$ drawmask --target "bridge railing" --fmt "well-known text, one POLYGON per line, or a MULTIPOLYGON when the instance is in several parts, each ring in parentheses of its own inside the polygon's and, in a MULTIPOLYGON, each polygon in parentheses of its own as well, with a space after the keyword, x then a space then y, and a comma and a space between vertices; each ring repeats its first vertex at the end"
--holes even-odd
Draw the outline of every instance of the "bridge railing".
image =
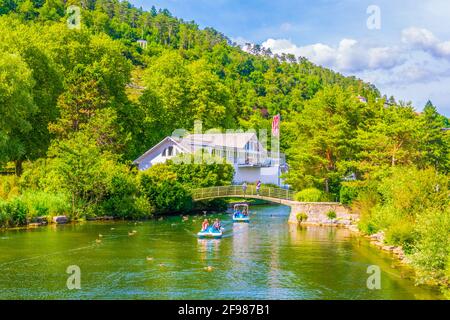
POLYGON ((196 189, 192 190, 192 196, 194 201, 217 198, 230 197, 240 197, 251 196, 253 197, 258 196, 282 200, 287 200, 294 201, 295 191, 290 190, 281 188, 273 187, 268 187, 262 186, 258 193, 255 186, 252 185, 248 186, 245 193, 241 185, 233 185, 231 186, 226 186, 203 188, 196 189))

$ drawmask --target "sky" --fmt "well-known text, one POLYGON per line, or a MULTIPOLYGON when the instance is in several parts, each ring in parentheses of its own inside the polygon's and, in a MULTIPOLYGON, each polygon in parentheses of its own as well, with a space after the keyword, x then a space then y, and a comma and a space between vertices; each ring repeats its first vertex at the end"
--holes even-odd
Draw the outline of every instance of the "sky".
POLYGON ((221 32, 237 43, 242 44, 248 43, 261 44, 271 49, 273 53, 289 53, 306 57, 314 63, 327 67, 346 75, 353 75, 376 85, 382 93, 388 96, 394 95, 397 100, 411 101, 419 112, 428 100, 432 101, 440 113, 450 118, 450 0, 444 0, 269 0, 130 0, 137 6, 149 10, 153 4, 158 8, 168 8, 174 16, 187 21, 195 21, 201 28, 212 27, 221 32))

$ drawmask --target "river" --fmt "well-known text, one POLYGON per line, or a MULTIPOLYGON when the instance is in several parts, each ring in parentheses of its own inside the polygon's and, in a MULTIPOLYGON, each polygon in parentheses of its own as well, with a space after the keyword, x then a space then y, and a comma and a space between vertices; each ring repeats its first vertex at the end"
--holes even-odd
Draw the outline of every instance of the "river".
POLYGON ((209 216, 222 218, 225 229, 224 236, 221 240, 199 240, 195 236, 204 217, 192 216, 186 222, 179 216, 143 222, 90 222, 25 230, 0 232, 0 299, 438 299, 442 298, 437 290, 414 286, 405 268, 398 267, 388 255, 370 246, 367 240, 352 235, 348 230, 323 227, 298 227, 287 223, 290 208, 282 206, 256 206, 251 208, 251 224, 233 224, 229 214, 209 216), (368 277, 367 268, 372 265, 378 266, 381 271, 381 289, 369 290, 366 284, 368 277), (67 268, 74 265, 80 268, 80 290, 68 290, 66 283, 69 276, 66 272, 67 268))

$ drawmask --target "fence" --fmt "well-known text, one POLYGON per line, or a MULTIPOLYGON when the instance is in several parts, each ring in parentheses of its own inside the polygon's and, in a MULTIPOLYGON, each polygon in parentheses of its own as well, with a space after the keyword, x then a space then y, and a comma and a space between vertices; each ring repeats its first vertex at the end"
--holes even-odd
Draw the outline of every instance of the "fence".
POLYGON ((201 188, 193 190, 192 193, 193 200, 196 201, 208 199, 228 197, 255 197, 259 196, 263 198, 269 198, 283 200, 287 200, 294 201, 295 191, 290 190, 276 187, 269 187, 263 186, 257 193, 256 186, 252 185, 248 186, 245 193, 241 185, 239 186, 226 186, 205 188, 201 188))

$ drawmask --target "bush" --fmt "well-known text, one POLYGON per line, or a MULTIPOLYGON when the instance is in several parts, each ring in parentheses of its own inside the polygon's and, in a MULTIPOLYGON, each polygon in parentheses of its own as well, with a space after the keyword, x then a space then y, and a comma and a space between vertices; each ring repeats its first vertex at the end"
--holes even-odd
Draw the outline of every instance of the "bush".
POLYGON ((27 221, 27 217, 28 211, 26 204, 16 197, 14 200, 8 202, 4 201, 0 201, 0 227, 15 227, 25 225, 27 221))
POLYGON ((0 176, 0 199, 8 200, 13 198, 19 195, 19 179, 15 176, 0 176))
POLYGON ((140 195, 137 179, 134 175, 127 171, 122 170, 114 173, 111 178, 110 182, 108 184, 108 191, 102 204, 101 211, 118 218, 125 219, 142 219, 150 217, 152 214, 153 210, 146 198, 140 195))
POLYGON ((192 210, 192 198, 188 189, 183 185, 177 181, 177 174, 172 171, 167 165, 157 165, 147 170, 139 173, 138 179, 141 192, 148 200, 150 205, 159 213, 185 212, 192 210))
POLYGON ((385 239, 386 243, 403 247, 403 248, 406 253, 410 253, 413 245, 416 239, 414 231, 414 225, 405 221, 400 221, 392 225, 386 229, 385 234, 385 239))
POLYGON ((361 188, 356 186, 348 185, 343 185, 340 190, 339 194, 340 198, 340 202, 345 205, 349 205, 353 203, 353 201, 357 199, 359 193, 361 188))
POLYGON ((307 221, 308 217, 308 215, 306 213, 302 212, 300 214, 299 212, 296 216, 298 222, 301 223, 307 221))
POLYGON ((299 192, 295 195, 295 200, 302 202, 318 202, 323 201, 324 197, 324 193, 321 191, 315 188, 309 188, 303 190, 299 192))
POLYGON ((327 214, 326 214, 329 220, 333 220, 336 219, 337 215, 335 211, 331 210, 332 211, 328 211, 327 214))
POLYGON ((417 222, 416 229, 418 239, 417 239, 414 252, 412 259, 413 264, 416 268, 417 279, 419 283, 425 283, 430 282, 441 283, 448 288, 448 284, 450 280, 450 239, 449 235, 450 225, 450 205, 447 205, 447 208, 443 210, 436 210, 432 209, 422 214, 417 222))
POLYGON ((71 211, 71 206, 69 198, 67 195, 61 193, 57 194, 40 191, 35 191, 29 190, 24 192, 24 194, 19 198, 26 204, 29 213, 27 218, 31 219, 42 216, 47 216, 51 217, 61 215, 68 215, 71 211))
POLYGON ((372 222, 367 220, 360 220, 359 224, 358 222, 358 227, 360 231, 368 235, 371 235, 377 233, 379 230, 376 225, 372 222))

